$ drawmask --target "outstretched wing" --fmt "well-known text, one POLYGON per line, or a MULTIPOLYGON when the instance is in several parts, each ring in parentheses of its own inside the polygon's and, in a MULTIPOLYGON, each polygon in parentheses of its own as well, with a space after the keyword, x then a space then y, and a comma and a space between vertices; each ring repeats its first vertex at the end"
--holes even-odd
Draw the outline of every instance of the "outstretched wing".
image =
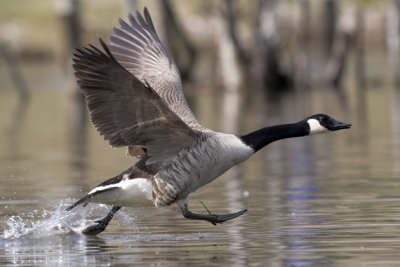
POLYGON ((149 84, 140 81, 120 65, 115 59, 104 42, 100 39, 104 52, 91 45, 87 48, 78 51, 74 56, 74 63, 75 75, 86 100, 92 122, 103 137, 114 147, 129 146, 139 146, 144 148, 148 157, 146 164, 153 164, 157 163, 168 164, 172 158, 184 148, 192 145, 197 137, 196 133, 170 109, 163 99, 155 92, 149 84))
POLYGON ((109 37, 110 42, 108 46, 115 59, 126 69, 142 82, 147 82, 178 116, 187 124, 191 127, 197 129, 202 129, 202 127, 198 122, 187 104, 182 91, 182 86, 179 72, 175 64, 168 57, 158 37, 149 13, 146 7, 144 10, 144 18, 138 11, 136 20, 130 13, 128 23, 121 19, 119 20, 120 24, 120 28, 114 28, 114 33, 109 37))

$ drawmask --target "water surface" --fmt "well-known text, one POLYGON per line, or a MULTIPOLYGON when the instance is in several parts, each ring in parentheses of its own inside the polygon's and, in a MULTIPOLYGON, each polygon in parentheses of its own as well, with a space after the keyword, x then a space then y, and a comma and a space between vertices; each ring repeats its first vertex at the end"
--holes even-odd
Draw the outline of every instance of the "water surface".
MULTIPOLYGON (((64 265, 68 266, 126 264, 221 266, 317 266, 325 265, 350 266, 370 265, 375 266, 395 266, 400 260, 400 193, 400 147, 399 92, 387 87, 368 89, 365 99, 359 99, 355 89, 345 89, 342 96, 333 90, 314 89, 304 94, 289 94, 278 104, 270 104, 261 96, 242 104, 240 116, 236 125, 239 134, 262 126, 299 120, 310 114, 323 112, 353 124, 353 129, 332 134, 287 140, 271 144, 246 162, 233 169, 214 182, 191 194, 189 205, 194 212, 206 212, 199 199, 214 213, 226 213, 248 208, 248 212, 239 218, 218 226, 184 219, 176 207, 123 209, 111 223, 107 230, 96 237, 80 235, 80 230, 94 219, 105 215, 110 207, 94 205, 76 209, 70 214, 63 209, 102 181, 119 173, 130 166, 132 159, 126 157, 124 149, 112 149, 98 136, 93 127, 87 128, 87 136, 73 134, 68 109, 70 97, 48 85, 49 89, 38 88, 34 91, 31 102, 21 116, 15 114, 18 101, 10 85, 5 84, 5 89, 0 92, 0 265, 64 265)), ((224 123, 219 105, 224 94, 196 89, 189 100, 200 121, 210 128, 221 130, 224 123)))

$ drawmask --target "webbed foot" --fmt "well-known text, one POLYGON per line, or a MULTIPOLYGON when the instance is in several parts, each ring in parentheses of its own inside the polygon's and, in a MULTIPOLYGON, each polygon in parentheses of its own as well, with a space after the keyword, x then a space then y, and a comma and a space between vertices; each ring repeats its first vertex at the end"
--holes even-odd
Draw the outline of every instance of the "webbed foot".
POLYGON ((96 235, 104 231, 115 214, 121 207, 115 206, 113 206, 110 212, 104 218, 100 220, 96 220, 94 225, 91 225, 86 228, 82 231, 83 234, 88 235, 96 235))
POLYGON ((209 222, 213 224, 214 225, 236 218, 244 214, 247 210, 248 209, 245 209, 235 213, 219 215, 217 214, 197 214, 192 212, 188 210, 183 210, 182 213, 185 218, 189 219, 200 220, 204 220, 209 222))
POLYGON ((185 199, 178 200, 177 203, 181 210, 183 216, 188 219, 199 220, 204 220, 209 222, 215 225, 219 223, 222 223, 226 221, 231 220, 240 216, 244 214, 247 210, 247 209, 242 210, 238 212, 229 214, 221 214, 223 215, 215 214, 211 214, 207 208, 207 206, 206 208, 202 202, 201 202, 208 212, 210 214, 199 214, 191 212, 188 208, 187 198, 185 199))

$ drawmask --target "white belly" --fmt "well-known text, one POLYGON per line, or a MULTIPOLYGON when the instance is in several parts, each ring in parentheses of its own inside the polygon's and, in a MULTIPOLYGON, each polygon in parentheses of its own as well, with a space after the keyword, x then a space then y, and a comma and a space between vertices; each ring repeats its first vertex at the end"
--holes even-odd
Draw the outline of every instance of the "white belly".
POLYGON ((149 206, 153 205, 152 190, 152 183, 148 179, 140 178, 134 179, 125 179, 118 183, 109 185, 97 187, 88 193, 94 195, 88 199, 88 202, 95 203, 99 203, 118 206, 127 207, 142 207, 149 206))

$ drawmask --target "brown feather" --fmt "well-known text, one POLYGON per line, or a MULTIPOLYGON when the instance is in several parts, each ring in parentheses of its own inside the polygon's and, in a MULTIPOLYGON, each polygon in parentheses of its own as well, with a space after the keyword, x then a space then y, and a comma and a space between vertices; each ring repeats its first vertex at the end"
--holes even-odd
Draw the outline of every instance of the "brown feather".
POLYGON ((146 149, 149 163, 154 164, 159 163, 168 164, 170 159, 186 147, 191 146, 196 138, 196 133, 172 111, 162 98, 148 85, 144 84, 120 65, 115 59, 101 38, 100 43, 104 52, 93 46, 78 51, 75 55, 73 65, 78 82, 86 100, 92 122, 103 137, 114 147, 128 146, 140 146, 146 149))

